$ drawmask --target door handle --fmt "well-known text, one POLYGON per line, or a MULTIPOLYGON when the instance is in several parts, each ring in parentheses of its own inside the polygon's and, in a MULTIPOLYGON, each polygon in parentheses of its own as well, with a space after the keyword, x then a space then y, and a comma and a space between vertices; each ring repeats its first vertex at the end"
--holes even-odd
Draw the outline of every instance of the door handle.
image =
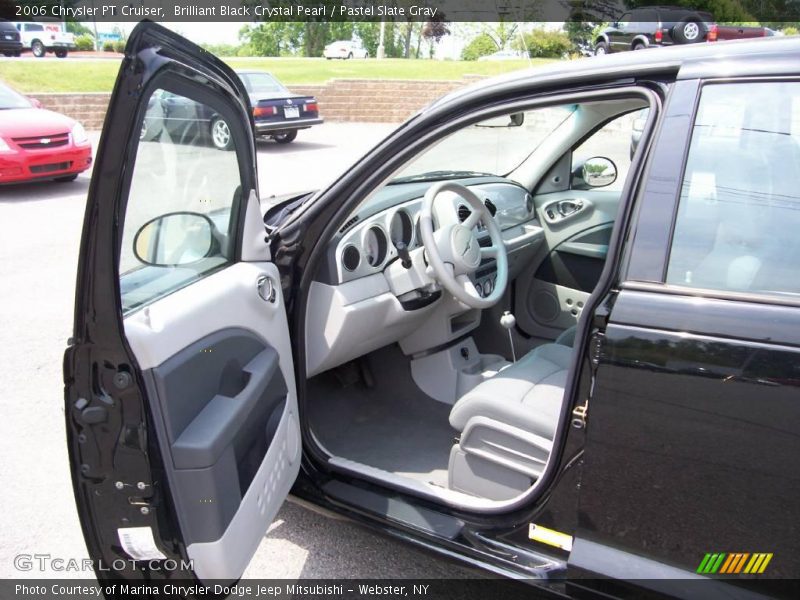
POLYGON ((565 217, 579 211, 583 206, 583 202, 580 200, 565 200, 557 202, 557 209, 561 216, 565 217))

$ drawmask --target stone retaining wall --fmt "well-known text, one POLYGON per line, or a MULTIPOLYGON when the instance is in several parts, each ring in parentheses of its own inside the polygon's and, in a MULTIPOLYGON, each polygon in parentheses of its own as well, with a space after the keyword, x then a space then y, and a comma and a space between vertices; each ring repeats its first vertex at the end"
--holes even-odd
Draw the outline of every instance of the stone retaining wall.
MULTIPOLYGON (((447 81, 387 80, 334 79, 325 84, 291 86, 291 90, 299 94, 316 96, 319 102, 321 115, 328 121, 373 122, 400 123, 440 96, 481 78, 468 76, 461 80, 447 81)), ((109 93, 35 93, 30 96, 37 98, 45 107, 67 115, 79 121, 89 130, 96 130, 102 127, 110 95, 109 93)))

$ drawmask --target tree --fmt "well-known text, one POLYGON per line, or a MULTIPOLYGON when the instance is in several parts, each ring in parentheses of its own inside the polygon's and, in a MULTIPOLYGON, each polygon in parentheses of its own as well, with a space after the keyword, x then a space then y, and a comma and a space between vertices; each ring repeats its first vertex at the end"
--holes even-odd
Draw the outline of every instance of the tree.
POLYGON ((444 16, 440 17, 436 17, 432 20, 425 22, 422 29, 422 37, 429 43, 429 55, 432 59, 434 52, 434 44, 438 44, 443 37, 450 34, 450 30, 448 26, 448 22, 444 20, 444 16))
POLYGON ((79 36, 86 35, 93 36, 92 31, 81 23, 76 21, 66 21, 66 32, 73 33, 76 37, 79 36))
POLYGON ((473 61, 483 56, 491 54, 497 50, 496 42, 487 33, 481 33, 470 41, 462 50, 461 59, 467 61, 473 61))
POLYGON ((531 58, 560 58, 569 53, 572 48, 572 43, 566 33, 561 31, 549 31, 542 29, 536 29, 528 33, 524 34, 524 40, 519 40, 514 42, 513 47, 518 50, 526 50, 531 58))

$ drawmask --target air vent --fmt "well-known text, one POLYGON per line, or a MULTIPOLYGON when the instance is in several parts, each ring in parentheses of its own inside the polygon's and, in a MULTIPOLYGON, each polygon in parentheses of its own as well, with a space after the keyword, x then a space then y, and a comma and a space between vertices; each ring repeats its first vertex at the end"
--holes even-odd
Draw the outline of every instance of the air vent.
POLYGON ((471 213, 471 211, 467 206, 463 205, 459 205, 457 213, 458 214, 458 218, 460 222, 464 222, 468 218, 471 213))
POLYGON ((357 248, 352 245, 347 245, 343 251, 342 256, 342 263, 347 270, 352 272, 360 265, 360 254, 357 248))
POLYGON ((340 228, 339 233, 343 233, 349 229, 358 222, 359 218, 357 215, 350 219, 340 228))
POLYGON ((495 205, 491 200, 487 198, 484 202, 485 205, 493 218, 496 214, 497 212, 497 208, 495 205))

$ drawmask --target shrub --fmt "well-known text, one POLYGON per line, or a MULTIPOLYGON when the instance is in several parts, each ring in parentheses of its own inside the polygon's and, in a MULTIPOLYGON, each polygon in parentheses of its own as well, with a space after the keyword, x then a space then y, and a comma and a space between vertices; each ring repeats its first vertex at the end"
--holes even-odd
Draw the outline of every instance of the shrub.
POLYGON ((113 52, 115 51, 114 44, 112 41, 107 41, 103 42, 102 48, 104 52, 113 52))
POLYGON ((498 47, 492 38, 487 33, 482 33, 469 42, 462 51, 461 59, 467 61, 473 61, 478 59, 479 57, 491 54, 497 51, 498 47))
POLYGON ((783 29, 782 32, 784 35, 789 36, 798 35, 798 30, 797 28, 792 26, 788 26, 783 29))
POLYGON ((524 51, 526 46, 530 57, 535 58, 560 58, 566 55, 573 49, 573 45, 566 33, 562 31, 548 31, 541 29, 537 29, 525 34, 524 35, 524 46, 521 40, 517 40, 514 45, 516 49, 524 51))
POLYGON ((94 50, 94 39, 91 35, 83 34, 75 38, 76 50, 81 51, 89 51, 94 50))
POLYGON ((114 42, 114 51, 118 53, 123 53, 125 49, 126 43, 125 41, 120 40, 114 42))

